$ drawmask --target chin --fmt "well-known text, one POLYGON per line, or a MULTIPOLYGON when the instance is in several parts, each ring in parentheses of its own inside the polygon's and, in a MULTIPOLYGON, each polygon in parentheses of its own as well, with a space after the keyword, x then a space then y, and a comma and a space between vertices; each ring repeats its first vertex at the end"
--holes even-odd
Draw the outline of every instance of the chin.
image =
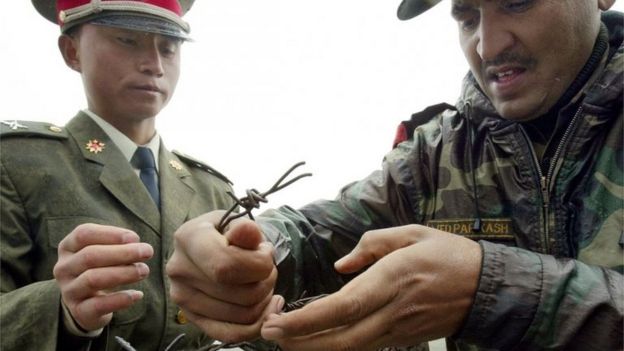
POLYGON ((527 108, 530 104, 520 101, 507 101, 503 102, 494 102, 494 106, 499 115, 504 119, 519 122, 524 122, 533 120, 537 118, 543 114, 537 109, 527 108))

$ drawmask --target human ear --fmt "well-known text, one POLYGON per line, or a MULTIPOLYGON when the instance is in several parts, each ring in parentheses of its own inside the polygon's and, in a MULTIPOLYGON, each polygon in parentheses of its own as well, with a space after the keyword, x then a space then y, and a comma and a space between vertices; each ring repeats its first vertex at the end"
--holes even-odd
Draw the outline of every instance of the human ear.
POLYGON ((605 11, 609 9, 615 2, 615 0, 598 0, 598 5, 600 9, 600 10, 605 11))
POLYGON ((67 66, 73 70, 77 72, 81 72, 80 57, 78 47, 78 39, 66 34, 62 34, 58 39, 58 46, 62 56, 67 66))

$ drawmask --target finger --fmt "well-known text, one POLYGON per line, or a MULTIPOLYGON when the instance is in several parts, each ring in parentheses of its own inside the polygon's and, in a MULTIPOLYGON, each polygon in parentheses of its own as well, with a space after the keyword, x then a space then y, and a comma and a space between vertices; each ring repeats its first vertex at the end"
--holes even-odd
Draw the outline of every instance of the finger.
POLYGON ((64 298, 71 301, 81 300, 91 297, 104 290, 111 290, 123 285, 135 283, 145 278, 149 273, 149 267, 143 262, 129 265, 112 267, 98 268, 88 270, 67 284, 62 287, 64 298))
MULTIPOLYGON (((284 338, 277 341, 283 351, 314 351, 318 350, 331 351, 353 350, 364 351, 371 351, 378 350, 385 346, 390 346, 393 341, 392 346, 398 346, 399 339, 392 339, 392 335, 387 331, 386 326, 388 322, 385 309, 380 311, 366 317, 351 324, 331 329, 308 335, 292 338, 284 338)), ((262 336, 266 338, 264 327, 262 330, 262 336)), ((276 315, 270 315, 268 319, 275 318, 276 315)))
POLYGON ((253 250, 257 248, 260 243, 264 240, 263 236, 257 224, 249 219, 245 218, 239 218, 230 223, 224 234, 230 245, 233 245, 243 249, 253 250))
POLYGON ((174 255, 186 256, 186 260, 181 260, 171 267, 170 274, 183 276, 187 274, 182 269, 183 265, 196 268, 212 281, 224 284, 241 284, 257 282, 268 278, 275 268, 272 253, 272 246, 264 244, 258 246, 257 250, 248 250, 232 245, 227 246, 215 239, 206 238, 204 239, 197 239, 192 243, 179 243, 178 251, 174 255))
POLYGON ((193 313, 189 311, 183 310, 188 319, 197 326, 205 333, 212 338, 219 340, 225 343, 239 342, 253 340, 258 338, 260 334, 260 328, 263 321, 268 314, 280 312, 284 303, 282 296, 276 295, 271 298, 270 302, 263 311, 262 317, 252 324, 238 324, 218 321, 209 319, 193 313))
POLYGON ((66 301, 66 304, 70 310, 73 317, 84 330, 95 330, 107 325, 112 316, 111 313, 128 308, 135 303, 143 298, 143 292, 136 290, 126 290, 122 291, 99 295, 82 301, 80 303, 72 305, 66 301))
POLYGON ((362 280, 360 275, 338 292, 312 302, 301 309, 271 317, 263 326, 262 332, 264 337, 270 340, 279 339, 283 337, 293 337, 307 335, 350 324, 371 314, 389 302, 393 297, 381 291, 374 291, 368 287, 367 282, 362 280))
POLYGON ((413 244, 420 240, 423 232, 421 226, 411 225, 406 226, 396 227, 369 231, 363 234, 360 240, 354 249, 348 254, 339 260, 335 262, 335 269, 341 273, 346 274, 357 272, 369 265, 374 263, 388 254, 399 249, 413 244))
POLYGON ((188 278, 178 278, 172 281, 172 285, 186 286, 201 291, 204 295, 229 303, 245 306, 251 306, 256 304, 263 300, 267 295, 271 295, 277 279, 278 272, 275 267, 268 278, 258 282, 242 284, 225 284, 213 282, 207 278, 194 279, 188 278))
POLYGON ((241 284, 257 282, 268 278, 276 268, 273 259, 273 248, 271 244, 267 243, 263 243, 254 251, 230 245, 222 252, 227 255, 227 259, 204 261, 201 265, 203 270, 209 270, 212 274, 217 282, 225 284, 241 284))
POLYGON ((130 230, 118 227, 93 224, 82 224, 77 227, 59 243, 59 251, 63 251, 76 252, 89 245, 108 245, 132 243, 139 242, 140 239, 138 235, 130 230))
POLYGON ((272 291, 268 294, 259 302, 253 305, 245 306, 220 300, 210 296, 206 295, 201 291, 186 285, 172 284, 170 292, 172 298, 181 308, 199 316, 213 320, 241 324, 253 324, 261 317, 265 308, 272 298, 272 291))
MULTIPOLYGON (((167 263, 166 270, 172 287, 181 286, 188 286, 201 291, 206 295, 226 302, 249 306, 259 302, 273 290, 277 277, 277 268, 272 264, 272 260, 267 255, 266 259, 271 262, 267 265, 268 273, 261 272, 257 274, 244 271, 238 261, 234 260, 230 263, 225 262, 232 260, 233 254, 222 257, 213 257, 204 259, 201 263, 202 267, 198 267, 196 263, 191 260, 190 255, 198 253, 189 253, 178 249, 167 263), (240 274, 236 272, 227 272, 225 266, 231 265, 243 270, 240 274)), ((233 248, 238 251, 242 249, 233 247, 221 250, 221 254, 233 248)), ((260 266, 253 259, 250 264, 260 266)), ((249 267, 248 270, 255 270, 259 267, 249 267)), ((256 255, 248 252, 247 255, 256 255)), ((243 264, 248 264, 244 259, 243 264)))
POLYGON ((145 261, 153 256, 153 250, 152 246, 146 243, 131 243, 120 245, 91 245, 84 248, 62 261, 58 263, 58 267, 55 267, 55 275, 62 276, 67 275, 75 277, 90 269, 102 267, 128 265, 137 262, 145 261))

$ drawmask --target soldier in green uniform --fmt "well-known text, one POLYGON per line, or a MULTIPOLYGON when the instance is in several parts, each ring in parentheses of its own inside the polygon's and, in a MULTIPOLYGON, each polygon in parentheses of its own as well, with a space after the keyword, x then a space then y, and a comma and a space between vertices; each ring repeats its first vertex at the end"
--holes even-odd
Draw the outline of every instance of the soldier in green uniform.
POLYGON ((232 189, 226 178, 205 164, 166 148, 155 128, 156 116, 172 97, 179 75, 181 45, 189 36, 189 26, 181 17, 192 6, 192 0, 98 1, 76 0, 32 0, 40 15, 60 25, 59 48, 67 66, 81 75, 88 105, 64 126, 22 121, 2 121, 0 125, 1 168, 0 225, 1 275, 0 350, 117 350, 121 348, 115 337, 123 338, 139 350, 162 350, 181 334, 185 334, 176 349, 195 349, 213 342, 199 330, 185 320, 168 294, 169 285, 164 266, 173 251, 173 233, 184 222, 207 211, 231 207, 233 202, 226 192, 232 189))
MULTIPOLYGON (((390 345, 408 345, 446 336, 449 350, 622 350, 624 313, 624 101, 624 15, 608 10, 614 0, 452 0, 452 14, 458 25, 460 45, 470 66, 457 104, 432 106, 403 124, 395 148, 384 158, 382 169, 343 188, 334 201, 316 201, 297 210, 287 207, 266 212, 254 222, 240 219, 224 229, 225 242, 216 230, 197 236, 197 231, 220 219, 216 213, 187 222, 176 234, 176 251, 167 266, 176 300, 191 320, 215 337, 235 340, 262 337, 278 341, 284 350, 371 350, 390 345), (294 312, 265 315, 269 297, 280 293, 288 301, 304 295, 336 292, 294 312), (275 246, 274 260, 279 279, 274 285, 271 261, 259 262, 255 246, 264 238, 275 246), (247 249, 233 255, 235 244, 247 249)), ((429 8, 440 0, 403 0, 398 17, 408 20, 429 8)))

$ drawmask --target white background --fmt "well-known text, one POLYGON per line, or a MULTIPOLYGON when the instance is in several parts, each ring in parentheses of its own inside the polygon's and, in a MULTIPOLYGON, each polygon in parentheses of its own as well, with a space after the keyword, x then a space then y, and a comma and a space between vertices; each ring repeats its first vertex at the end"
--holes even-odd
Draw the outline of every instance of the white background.
MULTIPOLYGON (((198 0, 185 18, 191 24, 194 41, 183 46, 182 74, 173 100, 157 118, 157 127, 169 149, 178 149, 207 163, 225 174, 234 182, 237 194, 242 195, 247 187, 266 191, 280 175, 295 162, 307 161, 303 169, 315 175, 269 197, 271 207, 286 203, 297 207, 318 198, 333 198, 343 185, 366 176, 380 166, 383 155, 390 149, 398 123, 429 105, 440 102, 454 103, 459 93, 461 79, 468 69, 458 44, 456 26, 450 16, 450 1, 446 1, 418 18, 403 22, 396 18, 396 9, 400 1, 374 0, 198 0)), ((55 44, 60 29, 38 15, 28 0, 8 1, 0 14, 0 29, 5 38, 0 50, 3 73, 0 82, 0 119, 37 120, 63 124, 86 105, 79 75, 65 66, 55 44)), ((621 11, 624 7, 620 2, 613 7, 621 11)))
MULTIPOLYGON (((390 149, 397 124, 427 106, 439 102, 454 103, 459 93, 461 79, 468 69, 458 45, 456 27, 449 14, 449 0, 416 19, 401 23, 395 16, 399 0, 197 0, 185 18, 191 25, 194 42, 183 45, 182 76, 176 94, 168 107, 158 116, 157 127, 168 148, 181 150, 213 166, 234 181, 237 194, 243 195, 246 188, 268 189, 281 174, 294 163, 303 160, 308 163, 302 170, 313 172, 315 176, 303 180, 269 198, 271 207, 286 203, 297 207, 318 198, 333 198, 341 186, 365 176, 380 166, 383 155, 390 149)), ((0 15, 0 29, 4 39, 0 54, 3 69, 0 84, 0 120, 37 120, 63 124, 86 105, 79 75, 65 67, 57 48, 58 28, 38 15, 28 0, 6 1, 0 15)), ((624 8, 621 2, 613 7, 621 12, 624 8)), ((443 349, 439 342, 435 349, 443 349)))

